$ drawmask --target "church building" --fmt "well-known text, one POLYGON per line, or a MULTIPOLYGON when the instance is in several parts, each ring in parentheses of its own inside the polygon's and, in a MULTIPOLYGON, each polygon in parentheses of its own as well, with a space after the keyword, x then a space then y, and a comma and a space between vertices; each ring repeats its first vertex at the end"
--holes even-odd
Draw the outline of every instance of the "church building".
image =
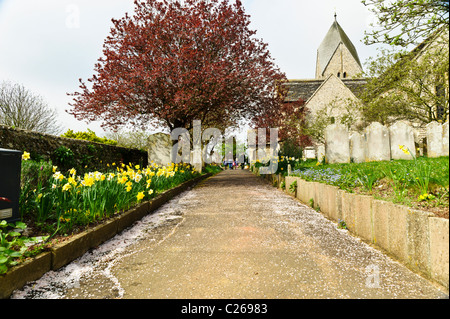
POLYGON ((306 120, 313 118, 317 112, 323 112, 325 107, 330 106, 329 112, 329 116, 338 118, 342 112, 342 108, 351 101, 358 103, 358 91, 361 90, 363 85, 367 83, 365 79, 360 77, 363 71, 357 51, 355 47, 338 22, 335 14, 335 19, 320 45, 317 51, 316 66, 316 73, 314 79, 289 80, 285 85, 287 89, 286 103, 302 101, 309 112, 306 120))

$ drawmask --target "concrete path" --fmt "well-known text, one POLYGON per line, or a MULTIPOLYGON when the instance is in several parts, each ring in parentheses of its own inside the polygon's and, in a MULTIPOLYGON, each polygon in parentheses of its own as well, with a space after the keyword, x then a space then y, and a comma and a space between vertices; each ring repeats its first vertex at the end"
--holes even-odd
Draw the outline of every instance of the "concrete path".
POLYGON ((15 294, 15 298, 47 298, 52 296, 59 298, 121 298, 226 299, 241 298, 245 299, 362 298, 449 298, 439 288, 343 230, 338 230, 333 222, 247 171, 226 171, 206 180, 193 189, 179 196, 131 229, 118 236, 59 272, 52 272, 44 279, 15 294))

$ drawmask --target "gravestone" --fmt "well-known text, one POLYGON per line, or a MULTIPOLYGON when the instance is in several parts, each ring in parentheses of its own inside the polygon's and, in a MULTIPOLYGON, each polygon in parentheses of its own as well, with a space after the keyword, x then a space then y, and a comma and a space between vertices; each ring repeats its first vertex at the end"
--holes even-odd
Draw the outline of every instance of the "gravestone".
POLYGON ((389 127, 389 131, 391 152, 391 158, 396 160, 398 159, 411 160, 412 156, 416 157, 416 151, 414 135, 414 130, 408 122, 404 121, 398 121, 389 127), (411 154, 405 153, 400 147, 401 145, 404 149, 408 149, 411 154))
POLYGON ((303 154, 304 159, 316 159, 316 152, 314 148, 315 147, 306 147, 303 151, 304 156, 303 154))
POLYGON ((390 148, 390 144, 389 131, 387 127, 378 122, 373 122, 366 128, 364 136, 365 138, 365 147, 366 151, 365 160, 366 162, 377 161, 388 161, 391 159, 390 148))
POLYGON ((322 162, 325 157, 326 153, 325 155, 325 145, 321 144, 317 146, 317 158, 318 162, 322 162))
POLYGON ((347 128, 341 124, 332 124, 325 129, 325 147, 326 159, 327 163, 349 163, 350 159, 349 136, 347 128))
POLYGON ((364 136, 361 134, 357 132, 352 132, 349 139, 350 147, 350 157, 352 162, 357 163, 363 163, 365 160, 365 149, 364 136))
POLYGON ((247 132, 248 155, 248 160, 250 164, 254 164, 256 162, 257 156, 257 147, 256 142, 257 130, 253 129, 249 129, 247 132))
POLYGON ((193 149, 191 162, 190 162, 196 170, 197 171, 201 173, 202 171, 202 142, 201 121, 195 120, 193 122, 193 149))
POLYGON ((148 159, 149 163, 153 162, 159 165, 165 166, 171 163, 171 157, 172 143, 171 136, 167 134, 161 133, 156 133, 149 136, 148 141, 148 159))
POLYGON ((443 133, 443 128, 441 124, 437 122, 432 122, 426 125, 427 147, 427 156, 431 158, 443 156, 443 139, 442 141, 443 133))
POLYGON ((442 155, 445 156, 449 156, 449 122, 447 122, 442 125, 443 131, 443 138, 442 155))

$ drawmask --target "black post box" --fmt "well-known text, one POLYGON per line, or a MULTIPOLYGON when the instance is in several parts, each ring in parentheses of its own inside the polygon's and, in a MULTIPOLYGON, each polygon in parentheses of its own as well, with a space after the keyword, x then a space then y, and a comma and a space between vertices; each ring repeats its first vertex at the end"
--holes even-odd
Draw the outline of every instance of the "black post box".
POLYGON ((21 180, 21 170, 22 152, 20 151, 5 149, 0 148, 0 220, 5 220, 8 222, 15 222, 20 220, 19 205, 21 186, 20 184, 21 180))

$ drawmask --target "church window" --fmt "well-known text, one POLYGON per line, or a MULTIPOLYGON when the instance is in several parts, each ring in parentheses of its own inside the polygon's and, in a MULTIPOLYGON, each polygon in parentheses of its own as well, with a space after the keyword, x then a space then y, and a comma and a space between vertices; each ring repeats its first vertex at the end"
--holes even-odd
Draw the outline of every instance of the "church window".
POLYGON ((339 79, 340 77, 340 73, 339 71, 337 75, 338 77, 339 79))
POLYGON ((343 78, 346 78, 347 77, 347 73, 345 71, 343 74, 343 78))

